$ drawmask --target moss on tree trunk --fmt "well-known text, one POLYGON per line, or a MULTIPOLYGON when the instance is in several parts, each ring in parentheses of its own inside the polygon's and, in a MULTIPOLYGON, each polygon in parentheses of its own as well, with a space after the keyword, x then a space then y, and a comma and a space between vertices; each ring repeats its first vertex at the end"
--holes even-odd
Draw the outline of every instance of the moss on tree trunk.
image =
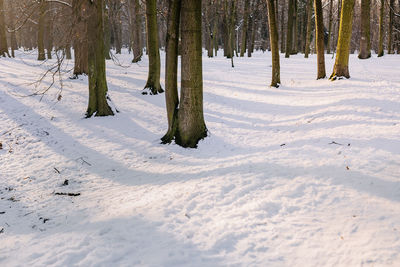
POLYGON ((343 0, 342 3, 340 24, 337 51, 334 68, 332 73, 330 77, 331 81, 341 77, 350 78, 348 66, 350 48, 350 44, 352 32, 352 25, 353 15, 355 0, 343 0))

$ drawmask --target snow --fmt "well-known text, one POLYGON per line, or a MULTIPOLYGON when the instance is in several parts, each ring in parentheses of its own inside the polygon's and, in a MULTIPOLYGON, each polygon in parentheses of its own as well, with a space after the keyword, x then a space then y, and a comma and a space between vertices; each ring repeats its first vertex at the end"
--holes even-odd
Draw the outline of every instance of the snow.
MULTIPOLYGON (((306 59, 301 55, 281 59, 282 87, 269 88, 271 73, 271 53, 257 53, 251 58, 235 58, 235 69, 230 68, 230 61, 221 57, 210 59, 204 56, 204 109, 210 136, 200 142, 198 149, 184 149, 174 144, 162 145, 160 140, 167 128, 164 94, 155 96, 141 95, 147 76, 147 58, 138 64, 130 65, 131 54, 117 55, 123 67, 108 61, 107 66, 109 92, 120 113, 113 117, 83 119, 87 103, 87 77, 71 81, 64 72, 62 99, 57 103, 58 82, 40 102, 40 96, 20 97, 35 91, 32 84, 51 63, 38 64, 35 53, 19 52, 16 59, 0 58, 0 140, 4 148, 0 151, 0 239, 0 266, 400 266, 400 78, 398 74, 399 56, 392 55, 360 61, 352 54, 349 62, 351 79, 338 81, 316 80, 316 56, 306 59), (80 193, 80 196, 61 196, 54 193, 80 193)), ((329 54, 326 58, 327 73, 331 72, 334 61, 329 54)), ((37 89, 45 89, 52 79, 46 78, 37 89)), ((71 60, 64 69, 74 66, 71 60)))

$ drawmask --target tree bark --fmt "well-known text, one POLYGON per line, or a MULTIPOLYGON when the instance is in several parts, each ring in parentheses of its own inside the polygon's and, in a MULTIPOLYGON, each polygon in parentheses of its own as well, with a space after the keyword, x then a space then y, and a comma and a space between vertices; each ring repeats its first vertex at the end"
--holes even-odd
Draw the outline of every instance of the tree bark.
POLYGON ((318 69, 317 75, 317 79, 321 79, 326 77, 325 65, 324 52, 324 31, 323 18, 322 1, 320 0, 314 0, 315 19, 316 31, 316 41, 318 69))
POLYGON ((285 50, 285 33, 284 29, 285 19, 285 11, 286 1, 284 0, 282 0, 281 20, 280 25, 280 34, 281 52, 282 54, 285 50))
POLYGON ((278 32, 275 13, 275 0, 267 0, 268 18, 270 38, 270 43, 272 55, 272 78, 271 85, 269 86, 275 87, 279 87, 280 83, 280 66, 279 51, 278 32))
POLYGON ((158 36, 156 0, 146 0, 146 15, 147 37, 147 48, 149 60, 149 69, 147 82, 144 89, 150 89, 150 94, 155 95, 164 92, 160 84, 160 64, 159 43, 158 36))
POLYGON ((72 4, 73 16, 74 23, 75 25, 73 29, 73 37, 74 57, 75 61, 74 62, 74 76, 76 76, 84 74, 88 74, 88 52, 87 27, 87 0, 73 0, 72 4))
POLYGON ((331 81, 341 77, 350 78, 348 66, 350 47, 351 38, 352 32, 352 25, 353 15, 355 0, 343 0, 342 3, 340 25, 338 40, 337 51, 333 72, 330 77, 331 81))
POLYGON ((177 82, 178 56, 179 34, 179 29, 181 6, 181 0, 168 0, 168 19, 167 26, 166 49, 166 59, 165 82, 165 93, 168 122, 168 131, 161 140, 164 144, 172 141, 176 134, 178 127, 178 106, 179 104, 177 82))
POLYGON ((196 147, 199 141, 207 136, 207 129, 204 121, 203 108, 203 90, 202 67, 201 15, 201 0, 182 0, 182 11, 181 15, 182 23, 181 29, 182 37, 182 41, 181 92, 180 105, 178 115, 178 134, 176 137, 176 143, 184 147, 196 147))
POLYGON ((87 4, 88 20, 87 27, 88 51, 89 81, 89 101, 86 113, 86 117, 91 117, 92 115, 99 116, 103 116, 114 115, 107 101, 107 90, 108 92, 106 77, 105 66, 104 47, 103 24, 103 1, 99 1, 85 0, 87 4))
POLYGON ((139 0, 130 0, 132 3, 131 4, 133 8, 133 14, 134 14, 132 31, 133 41, 132 47, 133 49, 133 58, 132 62, 135 63, 141 61, 142 55, 143 57, 142 42, 142 19, 140 11, 140 5, 139 0))
POLYGON ((329 17, 328 34, 327 50, 327 54, 330 54, 331 52, 331 39, 332 33, 331 35, 332 29, 332 24, 333 4, 333 0, 330 0, 329 17))
MULTIPOLYGON (((11 55, 14 59, 15 56, 15 52, 14 51, 18 49, 15 30, 15 20, 14 5, 14 1, 10 1, 9 4, 10 15, 9 18, 12 28, 12 31, 10 35, 11 47, 11 55)), ((3 10, 3 8, 4 7, 0 6, 1 10, 3 10)), ((3 26, 4 24, 4 19, 3 21, 3 26)), ((3 0, 0 1, 1 2, 3 2, 3 0)), ((5 35, 5 30, 4 33, 5 35)))
POLYGON ((394 13, 393 15, 394 5, 394 0, 390 0, 389 3, 389 15, 388 32, 388 54, 393 54, 393 21, 394 13))
POLYGON ((44 40, 45 20, 45 16, 47 4, 44 0, 40 0, 40 11, 38 25, 37 43, 38 51, 38 60, 41 61, 45 60, 44 40))
POLYGON ((378 53, 378 57, 380 57, 384 55, 384 48, 383 44, 384 36, 384 6, 385 0, 381 0, 380 12, 379 23, 379 38, 378 53))
POLYGON ((286 35, 286 43, 285 58, 289 58, 292 51, 293 43, 292 45, 293 33, 293 23, 294 5, 294 1, 297 1, 295 0, 287 0, 289 1, 288 8, 288 17, 286 35))
POLYGON ((246 53, 248 34, 248 24, 249 12, 250 0, 245 0, 244 7, 243 17, 242 32, 241 40, 240 53, 240 57, 244 57, 245 51, 246 53))
POLYGON ((366 59, 371 57, 371 50, 370 29, 370 12, 371 0, 362 0, 361 3, 361 30, 360 47, 360 51, 358 57, 360 59, 366 59))
POLYGON ((313 4, 313 0, 307 0, 307 28, 306 33, 305 52, 305 58, 308 58, 309 56, 310 50, 310 46, 312 27, 312 22, 313 4))
POLYGON ((4 7, 3 0, 0 0, 0 56, 4 57, 7 55, 9 58, 10 56, 8 49, 6 34, 5 18, 4 11, 4 7))

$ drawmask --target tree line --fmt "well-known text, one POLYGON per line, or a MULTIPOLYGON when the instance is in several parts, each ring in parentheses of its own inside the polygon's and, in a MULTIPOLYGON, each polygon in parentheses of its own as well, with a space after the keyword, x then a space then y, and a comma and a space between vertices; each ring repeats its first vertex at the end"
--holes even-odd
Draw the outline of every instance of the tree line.
POLYGON ((255 50, 272 51, 272 73, 271 86, 278 87, 280 83, 280 60, 281 52, 286 58, 302 52, 307 59, 310 53, 317 53, 317 79, 326 78, 325 61, 326 54, 336 55, 334 68, 330 76, 331 80, 350 77, 348 64, 349 54, 357 51, 359 59, 369 59, 373 50, 381 57, 386 53, 400 53, 400 3, 391 0, 213 0, 0 0, 0 56, 14 57, 16 49, 37 50, 37 60, 42 61, 61 54, 63 59, 74 59, 74 77, 84 74, 88 75, 89 97, 86 117, 114 115, 109 103, 105 63, 126 48, 132 55, 132 63, 140 62, 145 52, 149 59, 148 77, 143 93, 153 95, 165 92, 168 122, 168 131, 162 139, 163 144, 173 141, 184 147, 196 147, 199 140, 208 135, 203 113, 202 54, 204 48, 208 57, 217 56, 220 52, 234 64, 234 57, 251 57, 255 50), (165 88, 161 87, 160 78, 161 62, 160 49, 166 52, 165 88), (181 56, 181 93, 179 98, 177 82, 178 56, 181 56))

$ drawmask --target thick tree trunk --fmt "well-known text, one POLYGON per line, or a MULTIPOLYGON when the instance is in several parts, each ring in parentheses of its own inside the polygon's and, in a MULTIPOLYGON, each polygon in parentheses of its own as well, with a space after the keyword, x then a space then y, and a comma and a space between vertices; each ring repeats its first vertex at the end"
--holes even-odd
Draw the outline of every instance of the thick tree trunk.
POLYGON ((179 28, 181 5, 181 0, 169 0, 168 5, 168 19, 167 26, 166 49, 166 60, 165 83, 165 93, 168 122, 168 131, 161 139, 163 143, 170 143, 175 136, 178 128, 178 106, 179 104, 177 82, 178 56, 179 34, 179 28))
POLYGON ((47 5, 47 3, 43 0, 41 0, 39 4, 40 4, 40 11, 38 25, 37 43, 38 51, 38 60, 41 61, 45 60, 45 54, 44 41, 45 21, 45 16, 47 5))
POLYGON ((294 0, 294 4, 293 21, 293 37, 292 46, 291 55, 294 55, 298 53, 298 1, 296 0, 294 0))
POLYGON ((293 19, 295 0, 287 0, 289 1, 288 10, 288 17, 286 35, 286 43, 285 58, 289 58, 292 51, 293 43, 292 45, 293 35, 293 19))
POLYGON ((46 30, 45 37, 45 45, 47 57, 48 59, 52 59, 53 40, 53 32, 52 34, 53 29, 52 24, 53 26, 53 20, 50 14, 47 14, 46 24, 45 29, 46 30))
POLYGON ((113 112, 107 102, 107 90, 108 92, 105 69, 104 47, 103 24, 103 1, 99 1, 85 0, 87 4, 88 20, 87 27, 88 51, 89 81, 89 101, 86 116, 91 117, 92 115, 99 116, 104 116, 113 115, 113 112))
MULTIPOLYGON (((10 13, 9 18, 12 29, 12 31, 10 35, 11 47, 11 56, 14 57, 15 57, 15 55, 14 51, 18 49, 17 41, 16 37, 15 28, 15 20, 14 5, 14 1, 10 1, 9 4, 9 11, 10 9, 9 15, 10 13)), ((3 7, 1 7, 0 6, 1 10, 3 10, 3 7)), ((0 1, 3 2, 3 0, 0 1)), ((2 21, 4 22, 4 20, 2 21)), ((4 25, 4 23, 2 24, 4 25)))
POLYGON ((378 53, 378 57, 380 57, 384 55, 384 48, 383 44, 384 38, 384 12, 385 0, 381 0, 380 9, 379 26, 379 38, 378 53))
POLYGON ((156 0, 146 0, 146 15, 147 37, 147 48, 149 59, 149 69, 147 82, 144 89, 150 89, 150 94, 155 95, 164 92, 160 84, 160 60, 159 45, 157 25, 157 17, 156 0))
POLYGON ((248 32, 248 24, 249 12, 250 0, 245 0, 244 7, 243 17, 242 32, 240 50, 240 57, 243 57, 246 51, 247 46, 248 32))
POLYGON ((358 58, 362 59, 366 59, 371 57, 371 51, 370 30, 370 10, 371 0, 362 0, 361 3, 361 26, 360 24, 361 30, 360 47, 360 51, 358 57, 358 58))
POLYGON ((284 29, 285 21, 285 11, 286 1, 284 0, 282 0, 282 5, 281 3, 282 8, 281 13, 280 30, 280 35, 281 53, 284 53, 285 51, 285 33, 284 29))
POLYGON ((307 0, 307 28, 306 32, 305 53, 305 58, 308 58, 309 56, 310 50, 310 46, 312 27, 312 22, 313 4, 313 0, 307 0))
POLYGON ((278 32, 275 13, 275 0, 266 0, 267 2, 268 14, 268 18, 270 38, 270 43, 272 55, 272 77, 271 86, 274 87, 279 87, 280 81, 280 66, 279 51, 278 32))
POLYGON ((315 19, 316 31, 316 40, 317 56, 318 68, 317 79, 321 79, 326 77, 325 65, 324 50, 324 34, 323 15, 322 4, 321 0, 314 0, 315 19))
POLYGON ((105 9, 104 12, 104 17, 103 21, 104 25, 104 56, 106 60, 110 60, 111 58, 110 54, 111 46, 111 29, 110 20, 109 16, 108 9, 105 9))
POLYGON ((331 52, 331 41, 332 33, 331 35, 332 29, 332 23, 333 17, 332 19, 333 9, 333 0, 330 0, 329 17, 328 34, 327 50, 327 54, 330 54, 331 52))
POLYGON ((182 24, 181 28, 182 36, 182 43, 181 92, 180 105, 178 115, 178 134, 176 137, 176 143, 184 147, 196 147, 199 141, 207 136, 207 129, 204 121, 203 108, 203 90, 202 67, 201 14, 201 0, 182 0, 182 12, 181 16, 182 24))
POLYGON ((350 47, 351 38, 352 32, 352 27, 353 15, 355 0, 343 0, 342 3, 340 24, 339 35, 338 39, 337 52, 336 56, 335 63, 332 75, 330 77, 331 81, 341 77, 350 78, 348 66, 350 47))
POLYGON ((9 54, 7 42, 6 33, 5 19, 4 10, 3 0, 0 0, 0 56, 1 56, 5 57, 6 55, 10 56, 9 54))

